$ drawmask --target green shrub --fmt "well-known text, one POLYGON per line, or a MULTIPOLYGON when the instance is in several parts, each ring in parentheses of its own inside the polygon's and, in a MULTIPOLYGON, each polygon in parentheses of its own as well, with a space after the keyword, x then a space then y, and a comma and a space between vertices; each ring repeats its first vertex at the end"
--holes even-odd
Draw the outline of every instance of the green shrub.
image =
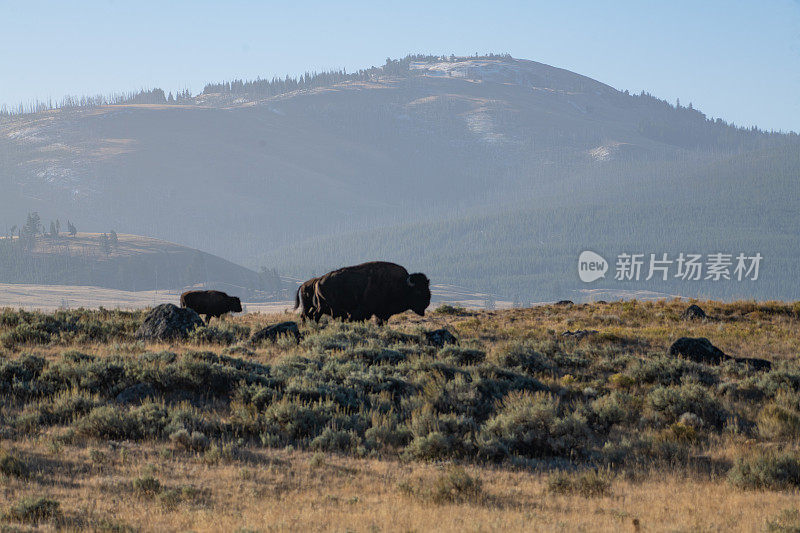
POLYGON ((405 453, 409 456, 416 459, 433 461, 447 458, 451 456, 453 452, 453 446, 449 437, 437 430, 426 435, 417 436, 405 449, 405 453))
POLYGON ((513 342, 503 347, 496 351, 495 356, 498 365, 504 367, 519 368, 529 373, 536 373, 549 371, 554 369, 554 365, 550 358, 542 353, 539 345, 527 341, 525 342, 513 342))
POLYGON ((311 441, 310 449, 329 452, 354 452, 361 444, 361 440, 355 432, 344 430, 337 430, 330 428, 326 428, 320 434, 311 441))
POLYGON ((7 514, 8 518, 21 522, 36 525, 41 521, 46 520, 55 520, 61 518, 60 505, 58 501, 53 500, 43 497, 28 497, 21 500, 16 504, 11 506, 7 514))
POLYGON ((800 488, 800 460, 796 455, 790 454, 763 453, 754 456, 740 457, 729 472, 728 478, 731 483, 739 488, 756 489, 790 490, 800 488))
POLYGON ((128 438, 133 439, 139 438, 141 434, 140 428, 135 419, 128 413, 116 407, 110 406, 101 406, 94 409, 84 417, 78 420, 75 425, 76 432, 83 436, 95 438, 116 439, 124 439, 128 438))
POLYGON ((201 432, 195 431, 190 433, 187 429, 182 428, 169 435, 169 439, 179 447, 185 450, 195 451, 197 452, 206 450, 209 446, 209 439, 201 432))
POLYGON ((709 395, 706 389, 698 384, 685 384, 680 386, 657 387, 650 392, 647 397, 647 405, 667 423, 675 422, 685 413, 692 413, 702 419, 704 423, 720 428, 726 419, 726 414, 718 400, 709 395))
POLYGON ((459 306, 455 306, 447 304, 442 304, 433 311, 436 314, 450 316, 463 316, 469 314, 465 308, 459 306))
POLYGON ((449 361, 456 365, 462 366, 467 365, 474 365, 483 362, 487 355, 481 350, 466 348, 454 345, 448 345, 441 349, 437 354, 437 359, 449 361))
POLYGON ((549 394, 542 392, 532 393, 515 391, 505 397, 497 414, 486 422, 481 431, 481 441, 484 454, 494 458, 506 451, 528 457, 537 457, 582 454, 590 444, 592 436, 585 419, 581 414, 574 412, 559 415, 559 402, 549 394))
POLYGON ((591 402, 591 408, 594 415, 594 421, 600 428, 606 428, 614 424, 630 423, 636 421, 640 415, 640 403, 635 396, 629 393, 620 391, 614 391, 591 402))
POLYGON ((224 323, 216 326, 205 326, 197 327, 189 333, 188 341, 193 343, 202 344, 219 344, 229 346, 237 342, 248 339, 250 335, 250 328, 245 326, 231 323, 224 323))
POLYGON ((576 494, 586 497, 597 497, 610 495, 612 481, 611 476, 607 473, 602 473, 596 470, 591 470, 578 473, 569 473, 560 471, 550 476, 547 483, 547 488, 549 492, 556 494, 576 494))
POLYGON ((47 331, 43 331, 32 324, 25 323, 21 323, 9 331, 3 333, 0 337, 0 343, 5 347, 10 349, 22 344, 46 344, 50 343, 51 337, 47 331))

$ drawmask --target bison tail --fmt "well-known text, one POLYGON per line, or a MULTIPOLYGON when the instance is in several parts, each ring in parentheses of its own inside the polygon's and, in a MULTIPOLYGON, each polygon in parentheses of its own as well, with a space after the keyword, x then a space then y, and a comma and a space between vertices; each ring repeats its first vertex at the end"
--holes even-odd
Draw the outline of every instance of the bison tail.
POLYGON ((296 292, 294 305, 293 309, 296 310, 300 305, 300 288, 299 286, 296 292))

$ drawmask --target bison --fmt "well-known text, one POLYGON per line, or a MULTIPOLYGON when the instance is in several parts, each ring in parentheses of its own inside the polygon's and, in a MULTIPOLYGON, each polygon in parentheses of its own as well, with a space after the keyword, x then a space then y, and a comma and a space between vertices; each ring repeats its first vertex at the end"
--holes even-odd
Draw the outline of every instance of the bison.
POLYGON ((182 293, 180 301, 182 307, 189 308, 195 311, 197 314, 206 316, 206 322, 209 323, 212 317, 219 317, 229 312, 241 312, 242 310, 240 299, 237 297, 232 297, 221 291, 190 291, 182 293))
POLYGON ((300 308, 300 314, 303 321, 307 319, 318 321, 322 314, 317 309, 314 304, 315 285, 320 278, 316 277, 308 280, 299 286, 296 293, 294 309, 300 308))
POLYGON ((315 321, 323 314, 349 321, 358 321, 367 320, 374 316, 380 324, 392 316, 410 309, 422 317, 430 303, 431 296, 428 277, 421 273, 409 274, 405 268, 397 264, 385 262, 369 262, 364 264, 342 268, 325 274, 312 283, 314 289, 313 304, 315 321))

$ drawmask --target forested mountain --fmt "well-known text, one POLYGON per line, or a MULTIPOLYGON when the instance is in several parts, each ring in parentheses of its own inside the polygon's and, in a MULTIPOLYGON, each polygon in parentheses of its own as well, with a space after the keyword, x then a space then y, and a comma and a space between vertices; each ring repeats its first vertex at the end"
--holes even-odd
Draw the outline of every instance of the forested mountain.
POLYGON ((310 73, 299 78, 212 83, 196 96, 183 93, 177 98, 157 90, 117 98, 73 99, 58 105, 35 105, 35 113, 6 113, 0 116, 0 220, 8 229, 29 211, 70 213, 81 228, 113 228, 186 244, 250 266, 275 266, 282 274, 303 277, 348 263, 377 258, 396 260, 415 270, 425 270, 437 282, 455 283, 520 299, 580 298, 573 290, 594 287, 655 290, 692 296, 798 299, 797 281, 788 277, 799 254, 800 140, 797 135, 738 128, 687 106, 672 105, 647 94, 632 95, 578 74, 538 63, 501 56, 468 57, 411 56, 358 72, 310 73), (763 260, 758 281, 719 280, 614 281, 614 259, 622 253, 762 254, 763 260), (577 254, 586 249, 597 251, 612 264, 604 279, 584 285, 577 275, 577 254))

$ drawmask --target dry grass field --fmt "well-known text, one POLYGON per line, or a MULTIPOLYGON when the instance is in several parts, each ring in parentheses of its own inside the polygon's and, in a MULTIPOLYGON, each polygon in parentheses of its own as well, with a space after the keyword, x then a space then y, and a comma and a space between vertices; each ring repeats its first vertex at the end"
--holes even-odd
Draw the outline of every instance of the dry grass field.
POLYGON ((490 311, 443 307, 422 318, 405 313, 385 325, 332 323, 301 325, 301 341, 289 336, 254 344, 247 340, 260 327, 295 318, 286 314, 248 314, 216 320, 177 343, 143 343, 134 336, 145 315, 143 311, 68 311, 45 314, 7 310, 0 313, 0 525, 2 531, 50 530, 153 531, 800 531, 800 304, 698 302, 711 319, 684 320, 685 301, 631 301, 490 311), (772 370, 758 371, 740 363, 703 364, 668 355, 669 344, 681 336, 706 337, 729 355, 767 359, 772 370), (435 347, 424 333, 447 327, 459 344, 435 347), (597 330, 581 338, 562 335, 577 330, 597 330))

